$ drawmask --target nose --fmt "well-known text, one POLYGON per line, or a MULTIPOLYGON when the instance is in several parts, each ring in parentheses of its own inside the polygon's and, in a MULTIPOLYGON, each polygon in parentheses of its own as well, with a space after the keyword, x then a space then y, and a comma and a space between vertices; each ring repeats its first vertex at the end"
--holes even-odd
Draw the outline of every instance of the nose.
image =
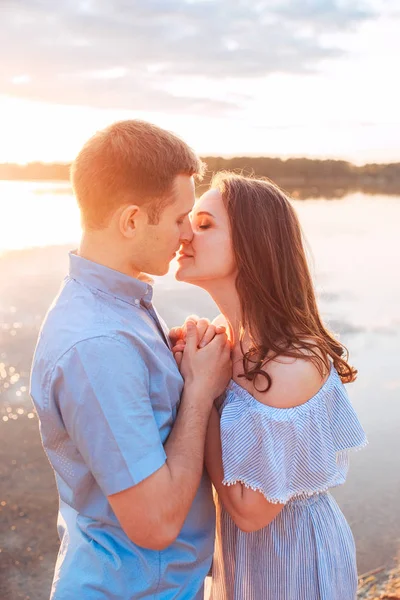
POLYGON ((180 240, 182 244, 187 244, 191 242, 193 238, 194 235, 190 220, 189 219, 185 219, 185 225, 182 229, 181 231, 180 240))

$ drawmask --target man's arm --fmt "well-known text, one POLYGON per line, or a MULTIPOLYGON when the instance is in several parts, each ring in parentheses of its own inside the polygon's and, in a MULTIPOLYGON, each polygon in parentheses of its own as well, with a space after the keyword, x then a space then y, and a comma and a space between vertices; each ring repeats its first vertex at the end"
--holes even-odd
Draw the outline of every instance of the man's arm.
POLYGON ((184 389, 177 419, 169 437, 164 447, 167 457, 166 463, 158 470, 139 484, 121 492, 107 497, 124 531, 133 542, 141 546, 159 551, 170 545, 178 535, 188 514, 198 488, 204 467, 204 443, 209 413, 209 406, 212 401, 211 391, 202 390, 188 384, 184 389))
POLYGON ((181 368, 185 383, 178 416, 167 442, 164 447, 167 457, 166 463, 158 470, 140 483, 126 490, 108 497, 111 505, 123 529, 133 542, 144 547, 154 549, 163 549, 172 543, 179 534, 196 494, 204 468, 204 445, 208 419, 214 398, 223 392, 231 375, 230 347, 224 334, 217 335, 205 348, 197 349, 198 334, 195 324, 188 322, 187 337, 181 368))
MULTIPOLYGON (((108 499, 123 529, 134 543, 152 549, 165 548, 176 538, 189 511, 202 475, 206 427, 213 400, 224 389, 231 374, 230 348, 225 335, 219 335, 205 348, 197 349, 197 331, 195 325, 189 330, 181 371, 185 379, 185 386, 177 419, 164 448, 149 396, 150 374, 138 350, 119 339, 105 336, 81 341, 62 357, 54 370, 51 383, 52 392, 69 436, 104 494, 108 499)), ((74 477, 72 464, 65 477, 74 477)))

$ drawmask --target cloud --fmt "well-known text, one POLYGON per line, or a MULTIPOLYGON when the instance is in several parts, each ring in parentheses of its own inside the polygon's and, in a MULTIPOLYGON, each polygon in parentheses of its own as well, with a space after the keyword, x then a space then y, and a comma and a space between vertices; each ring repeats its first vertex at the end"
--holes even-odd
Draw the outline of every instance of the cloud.
POLYGON ((350 29, 361 22, 372 18, 376 15, 374 10, 355 0, 351 2, 340 0, 279 0, 274 9, 275 14, 279 15, 290 22, 300 23, 308 25, 314 29, 323 28, 325 32, 350 29))
POLYGON ((129 109, 198 114, 223 114, 237 108, 241 102, 239 98, 223 98, 211 82, 231 78, 262 78, 272 73, 301 73, 313 71, 321 60, 342 55, 342 49, 322 43, 322 35, 334 31, 344 31, 372 17, 372 13, 351 0, 290 0, 284 1, 228 0, 83 0, 72 2, 64 0, 1 0, 0 49, 3 58, 0 74, 0 93, 58 103, 129 109), (203 90, 183 95, 174 91, 174 84, 188 77, 211 81, 203 90))

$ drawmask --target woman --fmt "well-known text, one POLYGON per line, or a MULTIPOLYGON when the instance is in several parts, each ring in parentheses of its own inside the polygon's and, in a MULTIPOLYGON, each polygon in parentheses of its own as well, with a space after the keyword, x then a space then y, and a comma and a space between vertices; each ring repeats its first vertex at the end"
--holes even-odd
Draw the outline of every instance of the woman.
MULTIPOLYGON (((356 379, 356 371, 347 361, 346 350, 322 324, 303 247, 301 229, 293 207, 283 192, 271 182, 223 173, 215 176, 210 189, 196 204, 192 215, 193 241, 181 249, 177 279, 201 286, 209 292, 221 311, 217 321, 227 327, 232 345, 233 377, 224 396, 211 414, 206 446, 206 466, 218 495, 216 548, 213 566, 212 600, 355 600, 357 577, 354 540, 347 522, 328 489, 345 482, 349 450, 365 446, 366 438, 343 385, 356 379)), ((174 351, 183 350, 179 343, 174 351)))

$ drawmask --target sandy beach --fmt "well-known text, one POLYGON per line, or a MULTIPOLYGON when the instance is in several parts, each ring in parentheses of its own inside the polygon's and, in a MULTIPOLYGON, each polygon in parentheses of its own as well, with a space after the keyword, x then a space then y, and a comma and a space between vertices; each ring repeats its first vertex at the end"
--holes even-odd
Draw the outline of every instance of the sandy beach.
POLYGON ((16 252, 0 257, 0 271, 2 275, 0 286, 0 440, 0 597, 6 600, 13 600, 18 598, 44 600, 48 598, 51 580, 58 543, 56 524, 58 501, 53 473, 41 446, 37 419, 28 396, 30 365, 40 324, 47 309, 50 297, 56 293, 65 265, 66 247, 51 252, 41 249, 16 252))

